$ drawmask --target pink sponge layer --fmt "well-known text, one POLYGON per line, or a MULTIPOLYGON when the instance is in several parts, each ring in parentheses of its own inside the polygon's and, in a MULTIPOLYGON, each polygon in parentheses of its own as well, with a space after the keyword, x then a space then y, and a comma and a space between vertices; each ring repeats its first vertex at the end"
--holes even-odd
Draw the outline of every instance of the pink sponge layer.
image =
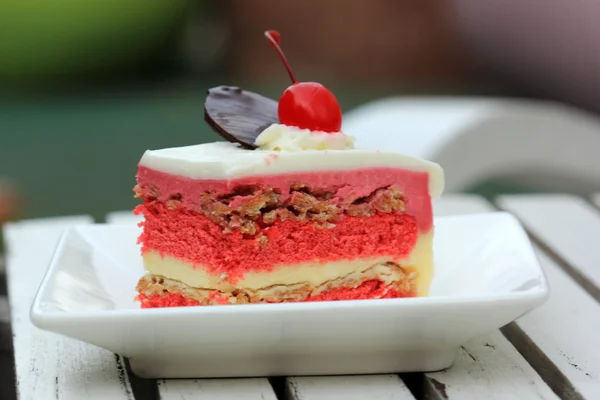
POLYGON ((145 215, 144 230, 139 240, 142 244, 142 252, 155 251, 162 255, 168 255, 198 265, 206 266, 207 272, 216 275, 226 274, 232 285, 248 271, 268 271, 278 264, 292 264, 306 262, 326 262, 347 259, 389 256, 400 258, 407 256, 416 244, 418 229, 415 218, 407 214, 378 214, 368 218, 346 216, 331 229, 319 229, 308 223, 293 221, 278 221, 260 231, 267 239, 244 235, 237 231, 223 235, 223 229, 199 212, 184 209, 168 210, 164 204, 159 202, 146 202, 136 208, 136 213, 145 215))

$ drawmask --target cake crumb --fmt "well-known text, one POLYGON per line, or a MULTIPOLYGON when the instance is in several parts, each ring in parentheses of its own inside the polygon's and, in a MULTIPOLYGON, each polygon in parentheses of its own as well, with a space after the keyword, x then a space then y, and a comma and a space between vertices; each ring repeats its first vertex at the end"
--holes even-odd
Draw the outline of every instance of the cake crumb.
POLYGON ((313 224, 313 227, 316 229, 333 229, 336 225, 332 223, 326 222, 317 222, 313 224))
POLYGON ((257 235, 256 240, 260 248, 264 248, 267 247, 268 243, 268 239, 262 232, 257 235))

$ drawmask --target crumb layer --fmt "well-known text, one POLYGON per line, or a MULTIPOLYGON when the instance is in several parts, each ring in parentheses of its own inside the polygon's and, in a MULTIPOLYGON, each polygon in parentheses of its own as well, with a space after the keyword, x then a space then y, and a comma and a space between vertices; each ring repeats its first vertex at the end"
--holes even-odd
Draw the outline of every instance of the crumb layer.
MULTIPOLYGON (((365 196, 357 198, 351 195, 342 201, 335 197, 336 188, 316 189, 303 184, 295 184, 290 187, 290 192, 284 196, 274 188, 261 188, 257 186, 237 187, 232 193, 222 196, 211 193, 204 193, 197 201, 197 207, 193 208, 223 228, 224 235, 237 230, 244 234, 255 235, 263 228, 273 225, 276 221, 287 221, 310 222, 318 229, 332 229, 345 215, 355 217, 370 217, 378 213, 388 214, 405 212, 405 197, 395 185, 377 189, 365 196)), ((158 201, 159 194, 156 189, 144 189, 138 185, 134 189, 136 196, 150 205, 158 201)), ((181 193, 173 194, 165 204, 170 211, 184 207, 181 193)))
POLYGON ((213 219, 215 223, 230 226, 237 223, 242 228, 248 229, 246 233, 252 234, 252 224, 244 222, 265 219, 299 218, 305 221, 332 223, 342 214, 367 217, 376 213, 406 212, 416 219, 420 231, 428 232, 432 225, 431 198, 429 192, 429 177, 427 173, 393 168, 378 168, 347 170, 332 170, 304 173, 258 176, 229 180, 198 180, 161 172, 139 165, 135 195, 146 202, 161 202, 171 209, 181 208, 203 213, 213 219), (267 214, 276 209, 288 209, 284 211, 267 214))
POLYGON ((148 274, 141 278, 137 285, 138 297, 144 308, 190 305, 212 305, 295 302, 388 298, 416 296, 415 285, 417 274, 413 272, 408 273, 398 265, 391 263, 387 263, 383 265, 376 265, 363 272, 337 278, 314 287, 304 282, 288 285, 275 285, 255 290, 243 289, 235 289, 231 291, 223 291, 211 289, 191 287, 181 282, 156 275, 148 274))

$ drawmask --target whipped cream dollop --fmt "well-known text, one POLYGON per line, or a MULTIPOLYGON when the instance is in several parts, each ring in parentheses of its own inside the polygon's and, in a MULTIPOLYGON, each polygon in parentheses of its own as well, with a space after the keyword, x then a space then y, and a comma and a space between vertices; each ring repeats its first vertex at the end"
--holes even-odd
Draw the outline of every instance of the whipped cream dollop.
POLYGON ((273 124, 262 132, 256 139, 255 143, 260 149, 276 151, 286 151, 293 152, 307 150, 339 150, 354 149, 355 138, 342 132, 329 132, 316 131, 278 124, 273 124))

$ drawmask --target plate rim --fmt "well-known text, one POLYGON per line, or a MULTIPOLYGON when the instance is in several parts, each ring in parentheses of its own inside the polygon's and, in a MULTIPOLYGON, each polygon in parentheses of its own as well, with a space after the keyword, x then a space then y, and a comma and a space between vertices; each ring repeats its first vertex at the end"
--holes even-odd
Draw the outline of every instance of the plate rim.
POLYGON ((493 303, 499 305, 516 301, 527 301, 533 304, 532 309, 544 303, 550 295, 550 287, 547 276, 532 243, 523 226, 515 216, 505 211, 493 211, 461 215, 434 216, 434 225, 437 220, 460 220, 494 216, 511 222, 520 232, 523 242, 523 246, 535 261, 535 268, 539 272, 540 282, 536 287, 528 290, 489 296, 484 295, 472 296, 444 296, 389 299, 346 300, 342 301, 272 304, 253 304, 200 307, 175 307, 171 308, 98 310, 88 311, 46 311, 41 306, 43 295, 51 279, 59 268, 57 260, 64 250, 64 244, 69 236, 78 231, 101 229, 117 230, 132 229, 137 225, 131 225, 102 223, 72 226, 64 230, 57 243, 44 276, 37 289, 30 308, 29 316, 34 325, 42 329, 61 323, 108 318, 112 321, 133 318, 162 318, 199 317, 209 314, 239 313, 241 309, 246 313, 255 313, 304 312, 313 310, 340 311, 350 308, 380 308, 400 310, 410 308, 427 308, 447 305, 458 306, 493 303))

